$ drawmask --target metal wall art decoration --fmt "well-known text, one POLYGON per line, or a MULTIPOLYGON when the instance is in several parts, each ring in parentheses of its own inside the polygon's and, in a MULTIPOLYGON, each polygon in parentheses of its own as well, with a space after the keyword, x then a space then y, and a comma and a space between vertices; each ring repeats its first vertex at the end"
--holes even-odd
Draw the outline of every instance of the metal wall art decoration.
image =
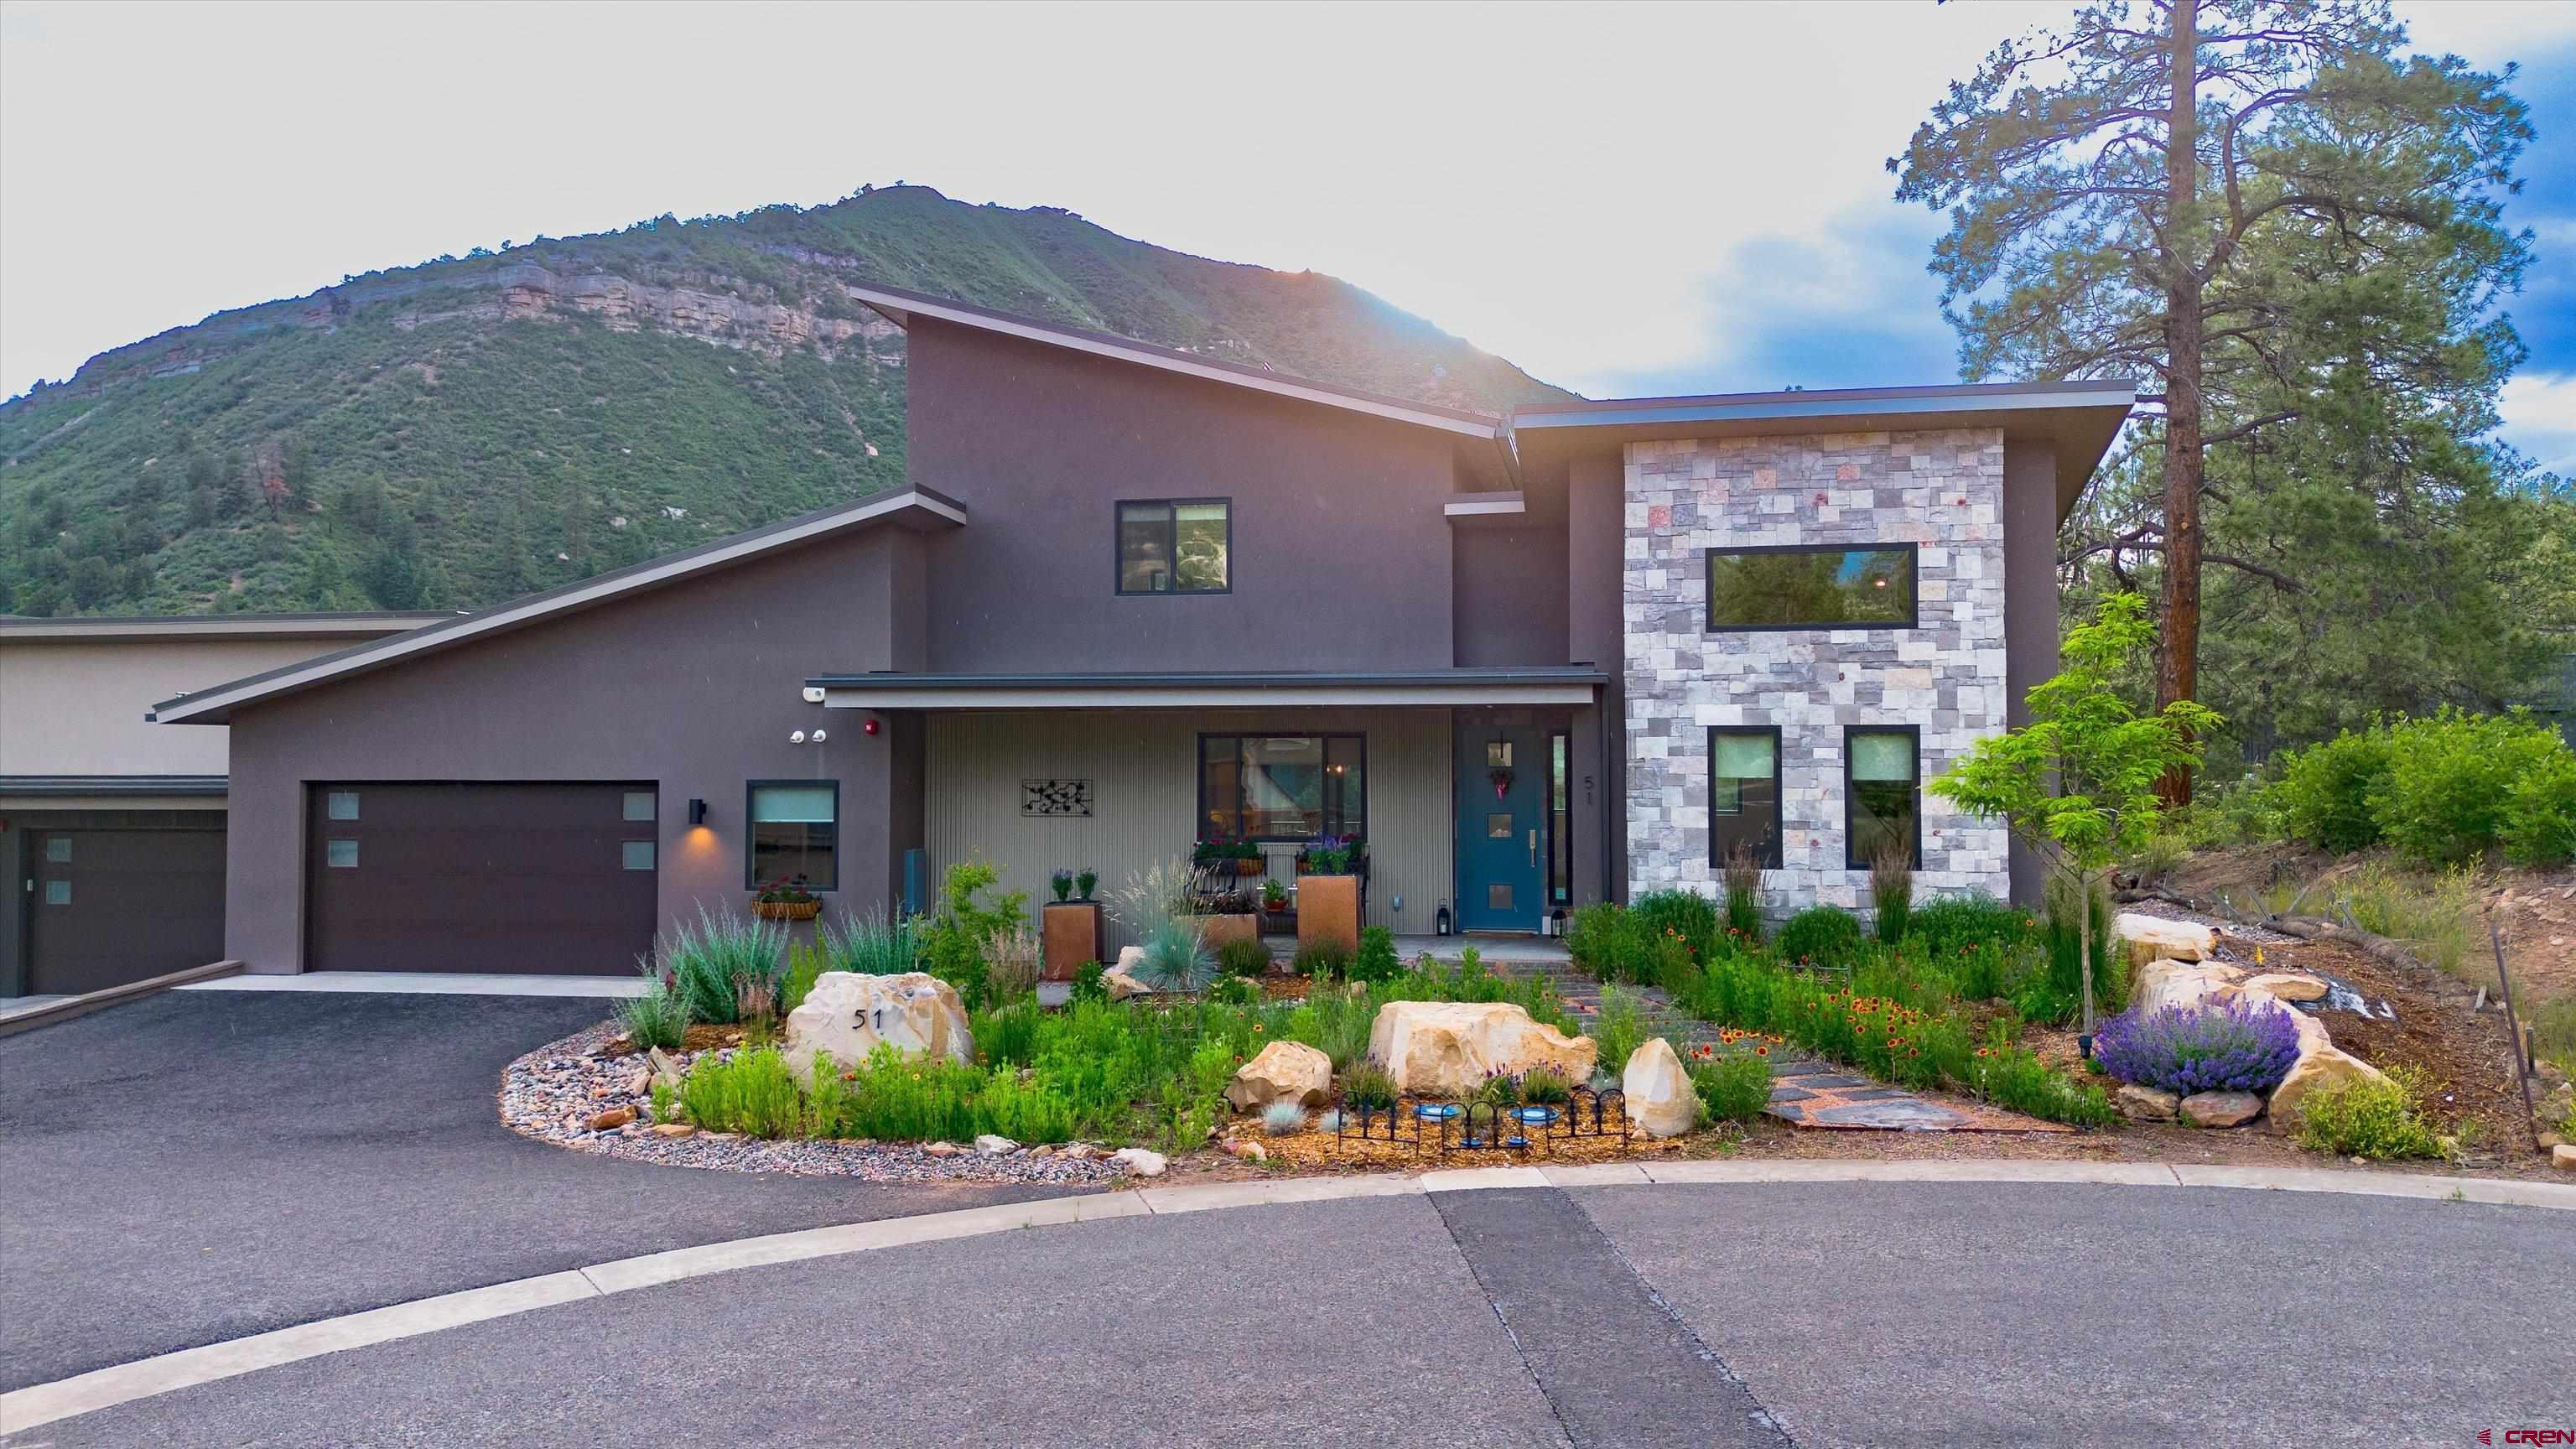
POLYGON ((1093 813, 1093 782, 1088 779, 1022 779, 1022 815, 1030 817, 1091 817, 1093 813))

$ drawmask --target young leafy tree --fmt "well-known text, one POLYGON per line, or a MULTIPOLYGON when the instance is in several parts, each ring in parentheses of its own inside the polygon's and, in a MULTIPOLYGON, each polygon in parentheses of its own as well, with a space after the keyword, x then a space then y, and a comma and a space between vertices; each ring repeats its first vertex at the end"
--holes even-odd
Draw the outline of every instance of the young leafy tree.
MULTIPOLYGON (((2204 550, 2206 451, 2300 422, 2319 372, 2356 368, 2363 378, 2394 361, 2488 395, 2519 358, 2519 344, 2492 304, 2519 282, 2530 239, 2502 227, 2499 197, 2518 188, 2511 169, 2534 132, 2502 76, 2475 72, 2457 57, 2400 57, 2405 35, 2383 0, 2096 0, 2060 31, 2001 45, 1939 104, 1889 169, 1900 177, 1897 197, 1949 210, 1951 225, 1934 258, 1967 377, 2145 376, 2143 445, 2159 453, 2161 508, 2119 535, 2120 552, 2160 558, 2163 631, 2154 695, 2160 706, 2197 697, 2203 561, 2245 566, 2240 555, 2204 550)), ((2175 774, 2162 788, 2177 804, 2189 798, 2189 775, 2175 774)))
POLYGON ((2215 713, 2192 701, 2176 701, 2153 713, 2141 714, 2115 685, 2155 641, 2141 596, 2123 592, 2102 599, 2095 618, 2068 631, 2059 673, 2028 691, 2028 723, 1980 741, 1928 787, 1975 816, 1998 820, 2075 886, 2079 902, 2083 1033, 2089 1044, 2095 1021, 2090 905, 2095 887, 2120 858, 2144 846, 2153 831, 2158 810, 2157 781, 2197 762, 2200 737, 2220 722, 2215 713))

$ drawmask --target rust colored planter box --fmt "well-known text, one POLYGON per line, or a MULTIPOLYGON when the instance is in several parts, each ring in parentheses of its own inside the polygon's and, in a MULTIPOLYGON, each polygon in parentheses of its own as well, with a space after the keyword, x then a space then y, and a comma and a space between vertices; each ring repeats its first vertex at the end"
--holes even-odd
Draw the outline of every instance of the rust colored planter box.
POLYGON ((765 902, 756 900, 752 902, 753 915, 761 919, 777 921, 800 922, 815 920, 822 911, 822 902, 818 899, 804 902, 765 902))
POLYGON ((1198 924, 1209 950, 1216 951, 1232 940, 1258 941, 1260 934, 1260 917, 1253 914, 1221 914, 1186 918, 1198 924))
POLYGON ((1298 940, 1300 948, 1321 943, 1334 943, 1347 952, 1356 953, 1361 923, 1361 881, 1357 875, 1306 875, 1299 881, 1297 898, 1298 940))
POLYGON ((1067 982, 1074 980, 1081 964, 1102 960, 1102 909, 1096 900, 1061 903, 1051 902, 1042 905, 1042 981, 1067 982))

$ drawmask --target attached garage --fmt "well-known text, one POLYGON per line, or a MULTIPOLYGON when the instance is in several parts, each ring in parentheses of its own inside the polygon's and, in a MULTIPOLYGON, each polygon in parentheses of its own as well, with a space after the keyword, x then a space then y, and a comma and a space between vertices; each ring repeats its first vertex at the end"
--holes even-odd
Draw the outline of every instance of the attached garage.
POLYGON ((217 961, 223 957, 225 908, 225 829, 221 812, 149 812, 168 824, 100 812, 26 823, 24 846, 28 992, 77 995, 217 961))
POLYGON ((560 974, 627 974, 650 947, 656 930, 660 802, 653 782, 521 783, 348 782, 310 785, 307 815, 308 970, 560 974))

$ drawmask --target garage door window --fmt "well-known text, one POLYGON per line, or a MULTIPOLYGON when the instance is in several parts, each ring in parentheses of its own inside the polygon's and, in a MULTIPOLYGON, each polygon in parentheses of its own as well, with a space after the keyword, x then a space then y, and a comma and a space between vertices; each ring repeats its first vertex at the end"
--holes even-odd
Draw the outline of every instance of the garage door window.
POLYGON ((53 906, 67 905, 71 904, 71 882, 62 880, 49 880, 44 883, 44 901, 46 905, 53 906))
POLYGON ((359 841, 352 839, 329 839, 326 844, 326 865, 331 868, 356 868, 359 862, 359 841))
POLYGON ((641 841, 631 840, 622 842, 622 863, 624 869, 632 871, 652 871, 656 865, 656 843, 652 841, 641 841))
POLYGON ((54 835, 47 838, 45 846, 45 858, 48 863, 61 864, 69 863, 72 858, 72 837, 68 835, 54 835))
POLYGON ((330 791, 327 798, 327 817, 336 821, 354 821, 360 819, 360 805, 358 792, 353 791, 330 791))
POLYGON ((749 788, 750 833, 747 887, 785 881, 817 889, 836 889, 837 782, 752 782, 749 788))
POLYGON ((623 793, 623 820, 631 822, 649 822, 656 819, 656 794, 651 791, 628 791, 623 793))

